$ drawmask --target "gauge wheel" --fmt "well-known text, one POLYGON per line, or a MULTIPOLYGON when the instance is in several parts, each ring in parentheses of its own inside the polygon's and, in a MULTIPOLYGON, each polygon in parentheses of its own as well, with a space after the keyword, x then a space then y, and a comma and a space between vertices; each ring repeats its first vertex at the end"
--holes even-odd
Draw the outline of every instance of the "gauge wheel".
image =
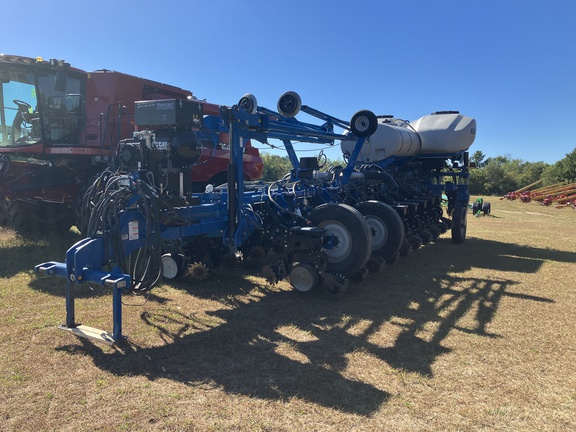
POLYGON ((361 213, 352 207, 345 204, 326 203, 316 207, 308 217, 314 225, 325 229, 328 243, 324 250, 328 260, 326 272, 335 273, 340 273, 348 277, 360 271, 367 263, 372 251, 372 233, 361 213))
POLYGON ((184 258, 181 254, 169 253, 165 254, 161 257, 162 273, 163 277, 170 280, 179 278, 183 275, 184 271, 184 258))
POLYGON ((291 270, 289 274, 290 280, 291 285, 297 290, 301 292, 307 292, 317 287, 319 284, 320 279, 318 271, 311 264, 301 263, 295 263, 291 270))
POLYGON ((374 200, 360 202, 356 207, 365 218, 372 234, 372 254, 380 256, 386 260, 390 260, 399 253, 400 248, 404 242, 405 236, 404 224, 401 218, 395 209, 388 205, 382 202, 374 200))

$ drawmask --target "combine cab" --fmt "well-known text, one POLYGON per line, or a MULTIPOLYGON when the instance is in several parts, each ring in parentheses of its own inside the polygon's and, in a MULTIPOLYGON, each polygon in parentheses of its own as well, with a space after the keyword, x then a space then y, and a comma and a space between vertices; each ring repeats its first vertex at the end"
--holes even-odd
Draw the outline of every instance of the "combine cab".
MULTIPOLYGON (((65 61, 5 55, 0 55, 0 225, 9 225, 21 229, 67 229, 77 221, 78 208, 84 191, 98 173, 109 167, 114 169, 121 164, 117 148, 119 141, 131 138, 136 128, 134 120, 134 102, 150 100, 175 100, 190 101, 201 107, 203 115, 218 115, 218 106, 197 100, 188 90, 113 71, 101 70, 89 73, 72 67, 65 61)), ((209 183, 217 184, 226 182, 229 159, 229 145, 226 130, 203 134, 194 144, 197 153, 193 159, 183 159, 177 168, 183 185, 180 190, 189 193, 202 190, 209 183)), ((247 180, 260 179, 263 166, 258 150, 247 142, 244 148, 244 175, 247 180)), ((166 142, 167 146, 175 136, 168 136, 166 142)))

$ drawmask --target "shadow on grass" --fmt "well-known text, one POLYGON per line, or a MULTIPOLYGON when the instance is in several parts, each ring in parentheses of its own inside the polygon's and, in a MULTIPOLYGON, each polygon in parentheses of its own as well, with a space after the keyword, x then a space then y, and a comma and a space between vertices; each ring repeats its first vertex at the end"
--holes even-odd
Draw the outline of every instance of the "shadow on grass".
POLYGON ((488 330, 503 297, 508 296, 523 300, 551 303, 550 299, 510 291, 518 284, 513 272, 536 273, 545 260, 575 262, 576 254, 493 242, 471 238, 461 245, 455 245, 445 238, 418 251, 381 273, 370 275, 364 283, 352 287, 348 295, 337 297, 324 295, 319 291, 303 295, 293 292, 259 289, 262 296, 244 296, 257 285, 245 279, 236 280, 233 272, 218 276, 216 271, 211 282, 201 282, 190 294, 223 302, 223 308, 206 315, 214 320, 188 315, 174 309, 141 313, 141 319, 160 334, 167 345, 156 347, 140 347, 127 342, 112 352, 86 341, 57 348, 72 353, 80 352, 91 355, 96 366, 119 376, 142 375, 151 380, 169 379, 190 385, 219 387, 230 393, 265 399, 286 400, 294 397, 313 403, 364 416, 374 414, 391 395, 373 384, 349 378, 343 373, 351 363, 351 355, 358 352, 377 357, 392 368, 391 373, 414 372, 426 377, 434 375, 432 367, 438 357, 452 350, 442 344, 451 331, 456 331, 484 338, 500 338, 488 330), (461 275, 472 267, 511 272, 510 278, 492 278, 465 277, 461 275), (385 325, 397 330, 394 342, 384 347, 372 341, 385 325), (281 329, 288 326, 306 335, 301 341, 287 337, 281 329), (288 356, 283 348, 288 347, 288 356))
POLYGON ((538 271, 542 264, 546 261, 552 261, 568 263, 572 263, 576 262, 576 252, 572 252, 549 249, 538 248, 513 244, 497 242, 475 238, 468 238, 465 244, 471 244, 469 249, 473 249, 474 257, 474 261, 469 264, 475 267, 480 267, 492 270, 509 271, 529 273, 534 273, 538 271))
POLYGON ((71 231, 61 235, 50 233, 45 235, 21 234, 14 234, 14 238, 6 244, 0 245, 0 277, 9 278, 23 271, 29 271, 33 269, 35 265, 48 261, 57 261, 64 260, 66 251, 69 247, 81 238, 78 234, 71 231))

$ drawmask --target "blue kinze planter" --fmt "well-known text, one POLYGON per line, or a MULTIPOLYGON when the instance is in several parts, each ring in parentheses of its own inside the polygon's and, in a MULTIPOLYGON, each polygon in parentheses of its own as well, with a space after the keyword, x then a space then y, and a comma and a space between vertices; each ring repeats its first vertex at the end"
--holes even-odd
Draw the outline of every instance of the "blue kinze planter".
POLYGON ((47 262, 34 267, 37 273, 65 277, 67 317, 64 328, 78 335, 110 342, 122 340, 121 296, 126 293, 142 294, 152 288, 162 276, 171 280, 186 274, 200 278, 223 261, 256 254, 269 260, 262 273, 272 283, 287 276, 296 290, 309 291, 323 282, 331 292, 344 292, 349 281, 363 278, 368 270, 380 270, 382 262, 394 262, 398 257, 434 239, 453 224, 452 237, 455 243, 464 242, 468 201, 466 150, 473 141, 475 122, 456 113, 433 114, 434 119, 419 120, 421 131, 364 110, 355 114, 348 123, 301 104, 299 95, 288 91, 279 99, 278 112, 257 106, 253 95, 245 95, 236 106, 220 108, 220 116, 204 116, 201 123, 189 124, 174 139, 147 105, 142 126, 155 128, 135 133, 132 139, 122 141, 119 146, 120 169, 104 171, 87 192, 81 230, 85 238, 67 250, 66 262, 47 262), (231 153, 227 184, 209 188, 204 194, 186 193, 179 174, 186 161, 188 143, 221 133, 229 133, 231 153), (274 183, 245 182, 242 167, 244 142, 248 139, 266 143, 270 139, 282 139, 293 167, 290 174, 274 183), (75 318, 74 286, 86 281, 111 287, 113 292, 113 333, 77 325, 75 318), (295 141, 332 145, 339 140, 348 164, 321 172, 317 158, 297 158, 293 145, 295 141), (293 118, 301 111, 322 120, 322 125, 301 122, 293 118), (448 219, 441 206, 443 192, 448 199, 448 219), (395 148, 391 157, 373 161, 375 154, 389 154, 395 148), (430 151, 436 141, 443 152, 430 151), (386 147, 391 135, 401 136, 386 147), (412 148, 414 143, 419 150, 428 149, 428 155, 412 148), (344 133, 334 133, 334 126, 342 129, 344 133), (408 142, 411 150, 402 150, 408 142))

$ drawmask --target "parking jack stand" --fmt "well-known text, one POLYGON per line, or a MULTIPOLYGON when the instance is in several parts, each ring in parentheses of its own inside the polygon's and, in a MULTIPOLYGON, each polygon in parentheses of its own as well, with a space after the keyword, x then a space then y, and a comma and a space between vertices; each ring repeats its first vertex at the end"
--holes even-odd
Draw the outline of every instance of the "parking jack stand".
POLYGON ((122 289, 113 287, 113 332, 111 333, 95 328, 76 323, 75 314, 75 298, 73 290, 74 283, 67 279, 65 292, 66 306, 66 323, 58 327, 61 329, 70 332, 79 337, 91 339, 109 344, 113 344, 125 340, 125 336, 122 335, 122 289))

